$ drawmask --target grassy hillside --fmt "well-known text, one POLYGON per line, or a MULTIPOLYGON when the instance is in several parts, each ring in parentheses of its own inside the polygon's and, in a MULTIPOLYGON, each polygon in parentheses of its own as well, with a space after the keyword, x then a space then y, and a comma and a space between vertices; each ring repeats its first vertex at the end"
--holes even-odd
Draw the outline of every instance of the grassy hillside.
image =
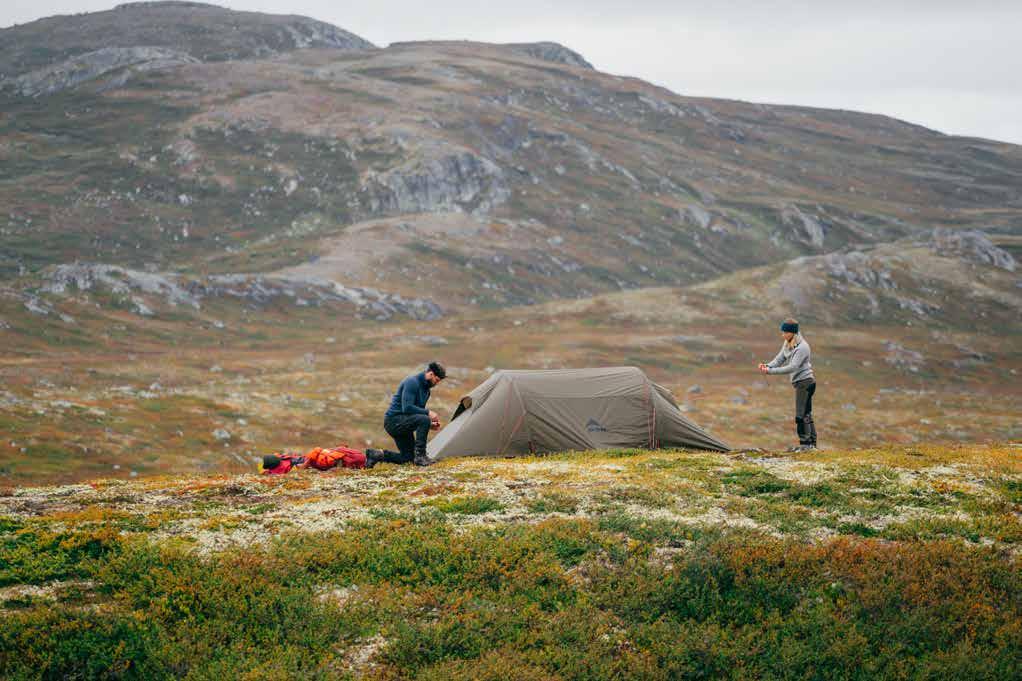
POLYGON ((67 487, 6 489, 0 496, 0 671, 5 678, 206 678, 380 678, 548 679, 617 678, 1019 679, 1022 631, 1020 458, 1013 446, 848 449, 795 456, 628 451, 556 455, 539 459, 447 461, 426 470, 382 465, 373 471, 302 472, 287 478, 181 476, 131 482, 108 480, 67 487))
POLYGON ((753 266, 890 241, 940 228, 978 228, 1008 239, 1020 235, 1022 156, 1019 146, 951 137, 882 116, 686 97, 643 82, 557 61, 557 46, 507 46, 460 42, 403 43, 383 49, 350 49, 301 35, 292 23, 325 35, 306 20, 171 3, 47 20, 5 30, 0 63, 49 64, 62 58, 68 32, 125 48, 177 46, 187 60, 154 66, 103 71, 100 57, 95 78, 55 82, 53 91, 34 98, 0 87, 0 240, 0 279, 10 280, 78 259, 167 272, 268 274, 282 269, 462 306, 508 306, 641 287, 690 284, 753 266), (147 42, 157 17, 177 27, 147 42), (215 54, 207 40, 224 32, 231 37, 215 54), (106 35, 112 17, 126 27, 106 35))

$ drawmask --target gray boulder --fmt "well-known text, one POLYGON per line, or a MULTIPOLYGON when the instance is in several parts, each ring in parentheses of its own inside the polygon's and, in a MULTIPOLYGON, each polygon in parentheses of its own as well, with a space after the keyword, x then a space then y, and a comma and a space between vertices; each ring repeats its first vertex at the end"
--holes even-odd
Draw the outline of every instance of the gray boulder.
POLYGON ((980 230, 966 230, 962 231, 943 228, 936 228, 932 234, 930 249, 935 254, 946 257, 959 257, 979 264, 990 265, 1009 271, 1014 272, 1017 266, 1015 258, 1007 251, 998 247, 991 242, 987 234, 980 230))
POLYGON ((504 203, 511 195, 502 169, 494 162, 465 151, 430 159, 416 159, 394 169, 368 177, 363 184, 363 192, 367 200, 369 212, 374 215, 431 212, 469 212, 481 214, 488 213, 494 206, 504 203))
POLYGON ((822 248, 825 240, 825 229, 823 224, 816 216, 803 212, 798 206, 790 205, 783 208, 781 212, 781 221, 783 225, 791 229, 795 239, 815 248, 822 248))
POLYGON ((868 289, 890 290, 897 288, 891 272, 880 259, 870 257, 859 251, 853 251, 848 253, 831 253, 822 257, 822 261, 825 271, 829 277, 851 284, 862 286, 868 289))

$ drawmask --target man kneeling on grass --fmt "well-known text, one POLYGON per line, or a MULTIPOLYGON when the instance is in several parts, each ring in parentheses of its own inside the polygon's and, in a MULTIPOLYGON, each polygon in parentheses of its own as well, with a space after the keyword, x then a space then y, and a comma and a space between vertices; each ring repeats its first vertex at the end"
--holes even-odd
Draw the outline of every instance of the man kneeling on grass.
POLYGON ((371 467, 379 462, 384 462, 401 464, 411 462, 420 466, 430 465, 432 461, 427 457, 426 448, 429 430, 440 429, 439 415, 425 407, 430 397, 430 391, 445 378, 446 372, 443 366, 434 361, 430 363, 425 371, 408 377, 401 382, 384 417, 384 429, 394 439, 399 451, 366 449, 367 467, 371 467))

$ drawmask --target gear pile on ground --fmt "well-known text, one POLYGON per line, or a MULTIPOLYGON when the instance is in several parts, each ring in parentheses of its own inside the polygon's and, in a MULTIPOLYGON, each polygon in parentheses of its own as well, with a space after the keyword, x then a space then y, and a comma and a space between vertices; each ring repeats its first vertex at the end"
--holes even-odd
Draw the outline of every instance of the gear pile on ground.
POLYGON ((323 471, 329 470, 339 466, 346 468, 362 469, 367 467, 367 458, 364 452, 345 446, 341 445, 330 449, 315 447, 304 455, 285 453, 276 453, 264 456, 260 469, 261 474, 276 475, 284 475, 297 468, 313 468, 323 471))

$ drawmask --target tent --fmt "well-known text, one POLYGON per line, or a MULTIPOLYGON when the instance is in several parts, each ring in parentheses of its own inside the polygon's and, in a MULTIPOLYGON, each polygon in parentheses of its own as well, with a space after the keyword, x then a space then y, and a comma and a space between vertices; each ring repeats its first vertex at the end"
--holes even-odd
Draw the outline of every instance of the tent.
POLYGON ((509 456, 556 451, 640 447, 644 448, 681 447, 726 451, 730 448, 704 431, 682 415, 671 392, 652 382, 640 369, 633 367, 522 371, 498 371, 462 399, 451 421, 428 445, 428 455, 434 459, 462 456, 509 456))

